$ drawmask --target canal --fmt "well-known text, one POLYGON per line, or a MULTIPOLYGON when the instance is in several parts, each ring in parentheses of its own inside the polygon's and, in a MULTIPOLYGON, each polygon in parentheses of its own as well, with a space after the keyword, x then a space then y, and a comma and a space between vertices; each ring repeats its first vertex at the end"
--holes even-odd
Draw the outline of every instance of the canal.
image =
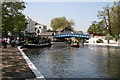
POLYGON ((37 48, 32 48, 24 51, 26 54, 35 65, 41 73, 41 74, 47 78, 120 78, 120 46, 119 48, 117 47, 104 46, 88 45, 82 45, 78 48, 72 47, 69 46, 69 44, 61 43, 54 43, 51 47, 37 48))

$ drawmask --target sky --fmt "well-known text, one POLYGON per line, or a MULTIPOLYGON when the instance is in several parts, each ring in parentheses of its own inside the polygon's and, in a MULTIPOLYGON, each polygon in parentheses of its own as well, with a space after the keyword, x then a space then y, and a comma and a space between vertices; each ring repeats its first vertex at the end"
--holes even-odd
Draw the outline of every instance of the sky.
POLYGON ((47 25, 49 30, 50 26, 50 22, 53 18, 57 17, 61 17, 65 16, 68 20, 73 20, 75 23, 74 29, 80 31, 86 32, 88 28, 91 24, 92 21, 97 21, 99 20, 97 16, 98 12, 99 11, 103 10, 103 8, 104 6, 109 4, 110 6, 113 5, 113 2, 27 2, 25 10, 22 12, 27 16, 28 16, 34 20, 35 21, 41 24, 47 25))

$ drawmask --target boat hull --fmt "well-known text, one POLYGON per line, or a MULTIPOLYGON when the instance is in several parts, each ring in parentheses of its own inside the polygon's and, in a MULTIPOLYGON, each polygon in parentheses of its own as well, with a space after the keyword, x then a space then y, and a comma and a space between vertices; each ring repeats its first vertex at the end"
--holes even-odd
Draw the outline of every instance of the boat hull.
POLYGON ((78 47, 79 49, 79 45, 71 45, 71 47, 78 47))
POLYGON ((79 43, 71 43, 71 47, 79 47, 79 43))

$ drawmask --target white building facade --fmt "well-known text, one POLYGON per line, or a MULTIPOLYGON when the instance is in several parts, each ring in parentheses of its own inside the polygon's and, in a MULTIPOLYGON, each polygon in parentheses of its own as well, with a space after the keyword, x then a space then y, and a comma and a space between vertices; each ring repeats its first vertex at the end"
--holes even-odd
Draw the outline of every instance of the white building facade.
POLYGON ((27 33, 38 35, 42 35, 40 34, 43 33, 47 32, 47 26, 45 25, 40 24, 32 20, 31 18, 27 17, 26 17, 28 24, 26 29, 25 30, 26 34, 27 33))
POLYGON ((47 26, 46 25, 38 24, 38 22, 35 26, 35 31, 36 35, 41 35, 42 33, 46 33, 47 31, 47 26))

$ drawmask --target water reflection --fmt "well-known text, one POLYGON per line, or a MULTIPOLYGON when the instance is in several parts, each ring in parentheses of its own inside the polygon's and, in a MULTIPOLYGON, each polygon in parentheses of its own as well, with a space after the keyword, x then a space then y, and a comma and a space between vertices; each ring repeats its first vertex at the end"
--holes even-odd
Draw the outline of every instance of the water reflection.
POLYGON ((120 78, 120 52, 120 48, 115 47, 103 46, 88 46, 86 45, 82 46, 81 44, 80 48, 77 48, 71 47, 67 44, 63 43, 56 43, 50 47, 42 48, 33 49, 25 50, 25 52, 31 60, 45 77, 50 78, 120 78))
POLYGON ((114 76, 119 78, 120 76, 120 68, 119 70, 120 66, 120 60, 119 62, 120 58, 120 53, 118 52, 119 51, 114 48, 112 50, 108 45, 107 50, 108 55, 107 56, 108 59, 107 62, 108 60, 107 64, 108 70, 107 68, 109 75, 111 75, 113 78, 114 76))
POLYGON ((104 73, 105 77, 111 77, 111 78, 115 77, 119 78, 120 76, 120 68, 119 70, 120 66, 120 60, 119 62, 120 58, 120 55, 119 50, 120 52, 119 48, 115 47, 105 46, 104 47, 100 46, 91 46, 93 47, 89 46, 89 48, 97 53, 96 56, 97 54, 96 62, 98 66, 97 65, 98 69, 97 67, 98 72, 104 72, 103 75, 104 73))

